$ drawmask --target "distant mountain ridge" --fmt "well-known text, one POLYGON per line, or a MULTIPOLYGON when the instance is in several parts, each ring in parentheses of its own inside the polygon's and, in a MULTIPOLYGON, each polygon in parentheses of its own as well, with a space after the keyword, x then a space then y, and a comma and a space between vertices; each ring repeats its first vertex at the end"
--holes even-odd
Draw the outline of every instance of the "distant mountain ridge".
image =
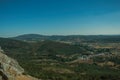
POLYGON ((13 39, 22 40, 35 40, 38 39, 36 40, 40 39, 38 40, 43 39, 45 39, 49 36, 45 36, 37 34, 23 34, 25 35, 20 35, 16 37, 13 37, 13 39))
POLYGON ((10 37, 13 39, 19 40, 30 41, 34 41, 49 40, 60 41, 64 41, 79 42, 97 42, 95 41, 104 42, 120 42, 120 35, 65 35, 67 36, 61 35, 47 35, 33 34, 23 34, 25 35, 21 35, 14 37, 10 37))

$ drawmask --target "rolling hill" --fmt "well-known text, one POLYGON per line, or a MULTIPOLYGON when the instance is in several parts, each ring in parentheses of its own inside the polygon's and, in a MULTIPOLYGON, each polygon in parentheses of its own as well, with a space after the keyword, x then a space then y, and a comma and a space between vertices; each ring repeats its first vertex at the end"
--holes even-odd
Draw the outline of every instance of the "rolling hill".
POLYGON ((74 43, 79 42, 91 42, 89 43, 94 42, 100 42, 109 43, 113 42, 117 43, 120 42, 120 35, 69 35, 65 36, 61 35, 54 35, 50 36, 46 35, 32 34, 23 34, 25 35, 21 35, 16 37, 12 37, 13 39, 27 41, 42 41, 46 40, 61 41, 69 41, 74 43))
POLYGON ((11 57, 17 60, 21 66, 25 69, 25 73, 23 74, 28 74, 35 77, 45 80, 87 80, 118 80, 120 79, 119 74, 120 74, 119 61, 120 60, 119 55, 115 56, 111 54, 110 55, 110 51, 106 49, 98 49, 92 48, 88 46, 84 45, 79 45, 62 43, 57 41, 52 40, 48 40, 31 42, 27 41, 19 40, 8 38, 0 38, 0 45, 6 54, 11 57), (108 53, 102 56, 95 56, 100 54, 97 53, 108 53), (97 57, 89 58, 87 58, 92 55, 97 57), (114 63, 115 65, 112 64, 114 63))

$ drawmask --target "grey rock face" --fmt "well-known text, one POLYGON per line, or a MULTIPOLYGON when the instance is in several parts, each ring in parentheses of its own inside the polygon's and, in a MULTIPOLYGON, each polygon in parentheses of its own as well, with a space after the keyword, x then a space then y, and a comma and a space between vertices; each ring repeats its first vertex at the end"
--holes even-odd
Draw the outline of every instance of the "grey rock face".
POLYGON ((4 54, 3 55, 3 50, 1 48, 0 46, 0 80, 38 80, 32 77, 27 75, 23 75, 24 71, 24 69, 20 66, 19 66, 18 62, 4 54))

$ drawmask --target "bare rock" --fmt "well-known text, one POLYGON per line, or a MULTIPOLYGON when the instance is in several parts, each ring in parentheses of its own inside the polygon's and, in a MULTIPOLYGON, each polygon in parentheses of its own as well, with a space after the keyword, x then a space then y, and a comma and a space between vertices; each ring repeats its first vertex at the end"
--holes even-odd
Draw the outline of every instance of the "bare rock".
POLYGON ((4 54, 3 55, 3 51, 0 47, 0 80, 39 80, 28 75, 23 75, 24 71, 24 69, 20 66, 19 66, 18 62, 4 54))

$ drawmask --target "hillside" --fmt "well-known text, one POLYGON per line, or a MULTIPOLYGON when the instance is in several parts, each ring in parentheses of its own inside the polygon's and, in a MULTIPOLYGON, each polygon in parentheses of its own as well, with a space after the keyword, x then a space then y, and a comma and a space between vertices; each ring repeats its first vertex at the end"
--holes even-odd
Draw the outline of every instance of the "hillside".
POLYGON ((114 50, 115 49, 103 48, 96 48, 81 44, 70 44, 62 43, 57 41, 45 40, 46 41, 29 42, 17 40, 6 38, 0 38, 0 44, 1 46, 4 50, 7 55, 17 60, 21 66, 25 69, 25 74, 28 74, 35 77, 45 80, 119 80, 120 78, 119 76, 120 72, 120 55, 118 54, 112 54, 114 50))

